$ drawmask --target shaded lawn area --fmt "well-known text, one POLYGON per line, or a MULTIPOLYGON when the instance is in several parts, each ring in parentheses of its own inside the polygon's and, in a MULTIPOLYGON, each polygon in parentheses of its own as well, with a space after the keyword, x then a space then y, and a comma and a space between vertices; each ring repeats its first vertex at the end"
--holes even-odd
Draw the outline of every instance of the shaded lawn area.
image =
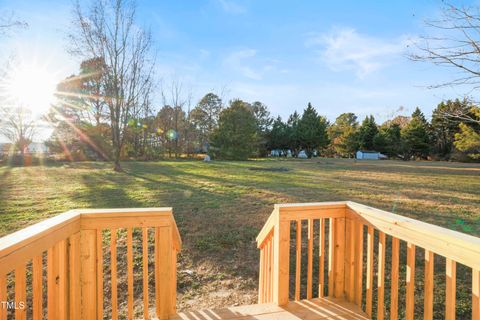
POLYGON ((179 310, 184 309, 255 303, 257 299, 258 259, 255 238, 272 210, 274 203, 349 200, 355 201, 474 235, 480 236, 480 165, 438 162, 358 161, 342 159, 314 159, 310 160, 265 160, 238 162, 165 161, 157 162, 123 162, 124 174, 111 171, 111 164, 98 162, 65 163, 23 168, 0 167, 0 235, 4 235, 64 211, 76 208, 154 207, 172 206, 185 247, 179 258, 179 310))

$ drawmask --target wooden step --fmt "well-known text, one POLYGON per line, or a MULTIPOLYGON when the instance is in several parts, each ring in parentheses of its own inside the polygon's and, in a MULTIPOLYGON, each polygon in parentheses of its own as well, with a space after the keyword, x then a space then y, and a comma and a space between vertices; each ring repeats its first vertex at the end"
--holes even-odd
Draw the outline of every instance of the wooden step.
POLYGON ((356 305, 341 300, 328 298, 315 298, 315 299, 290 302, 287 306, 280 307, 274 304, 259 304, 198 311, 188 311, 180 313, 169 318, 176 320, 209 320, 232 319, 247 319, 251 318, 260 319, 277 319, 281 320, 296 319, 319 319, 326 320, 330 319, 355 320, 364 320, 369 319, 366 314, 359 309, 356 305))

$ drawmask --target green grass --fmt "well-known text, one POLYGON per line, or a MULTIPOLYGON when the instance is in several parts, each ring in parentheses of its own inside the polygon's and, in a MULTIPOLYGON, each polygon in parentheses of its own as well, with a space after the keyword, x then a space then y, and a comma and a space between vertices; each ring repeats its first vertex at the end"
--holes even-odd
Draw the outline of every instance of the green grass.
POLYGON ((165 161, 159 162, 123 162, 124 174, 111 171, 111 164, 98 162, 56 164, 21 168, 0 167, 0 235, 4 235, 64 211, 75 208, 153 207, 172 206, 185 247, 179 258, 179 308, 195 308, 256 302, 258 267, 258 253, 254 239, 273 208, 273 203, 352 200, 480 237, 480 165, 437 162, 362 161, 334 159, 315 159, 311 160, 265 160, 238 162, 165 161))

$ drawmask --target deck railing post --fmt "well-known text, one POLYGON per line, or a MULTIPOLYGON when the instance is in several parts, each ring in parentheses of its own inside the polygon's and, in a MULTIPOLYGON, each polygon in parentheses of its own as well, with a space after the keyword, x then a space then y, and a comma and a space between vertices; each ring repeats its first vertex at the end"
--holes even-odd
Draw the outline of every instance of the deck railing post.
POLYGON ((290 254, 290 221, 282 219, 280 210, 277 208, 275 225, 274 230, 274 251, 273 264, 274 268, 273 298, 273 302, 279 305, 286 305, 289 301, 289 270, 290 264, 289 260, 290 254))

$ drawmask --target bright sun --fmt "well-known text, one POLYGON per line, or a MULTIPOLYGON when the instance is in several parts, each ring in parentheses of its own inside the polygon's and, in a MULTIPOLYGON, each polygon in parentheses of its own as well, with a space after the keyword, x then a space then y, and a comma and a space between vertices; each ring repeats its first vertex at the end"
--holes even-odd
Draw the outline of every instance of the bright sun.
POLYGON ((30 109, 35 114, 41 114, 46 112, 54 101, 55 97, 54 95, 56 88, 56 81, 52 73, 48 71, 46 67, 34 64, 22 64, 11 70, 5 80, 4 89, 5 90, 4 95, 12 104, 30 109))

